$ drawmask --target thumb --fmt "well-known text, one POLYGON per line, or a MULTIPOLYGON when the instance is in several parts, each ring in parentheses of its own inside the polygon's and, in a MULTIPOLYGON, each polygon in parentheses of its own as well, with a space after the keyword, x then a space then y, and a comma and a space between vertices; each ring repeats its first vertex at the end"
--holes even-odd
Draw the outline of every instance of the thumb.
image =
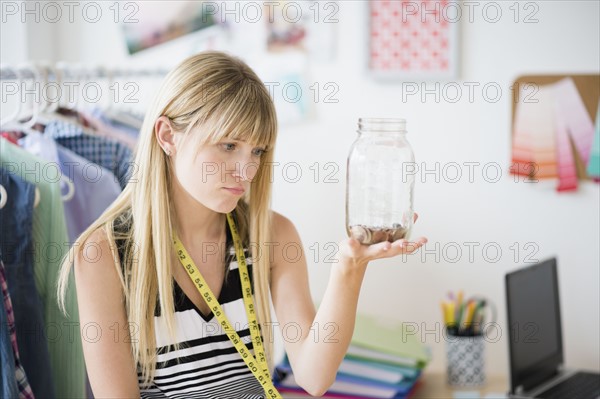
POLYGON ((348 244, 350 248, 353 252, 360 248, 360 244, 361 245, 355 238, 351 237, 348 240, 348 244))
POLYGON ((361 244, 356 238, 352 237, 350 237, 346 242, 346 248, 348 256, 354 256, 359 252, 361 248, 361 244))

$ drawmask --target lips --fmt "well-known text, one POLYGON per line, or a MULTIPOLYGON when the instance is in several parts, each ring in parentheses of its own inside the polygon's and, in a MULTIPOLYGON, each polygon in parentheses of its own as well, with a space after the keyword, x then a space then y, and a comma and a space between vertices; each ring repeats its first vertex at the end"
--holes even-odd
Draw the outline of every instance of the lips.
POLYGON ((225 189, 235 194, 240 195, 244 194, 245 192, 244 188, 240 187, 234 187, 228 188, 226 187, 225 189))

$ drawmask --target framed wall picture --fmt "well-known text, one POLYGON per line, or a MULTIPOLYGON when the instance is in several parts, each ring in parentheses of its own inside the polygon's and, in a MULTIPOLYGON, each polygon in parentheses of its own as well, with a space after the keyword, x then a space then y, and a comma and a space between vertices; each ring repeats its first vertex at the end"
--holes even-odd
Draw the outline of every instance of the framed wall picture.
POLYGON ((198 31, 204 30, 218 25, 222 19, 218 12, 219 10, 216 3, 205 1, 130 1, 123 4, 121 10, 123 14, 122 28, 129 53, 134 54, 141 51, 182 37, 198 31))
POLYGON ((293 1, 284 0, 276 2, 266 2, 264 6, 265 10, 264 17, 267 27, 267 48, 269 52, 276 53, 292 50, 296 50, 304 52, 314 61, 327 63, 332 61, 335 57, 336 47, 336 35, 340 6, 338 1, 315 1, 311 0, 293 1))
POLYGON ((369 24, 369 69, 374 77, 403 79, 410 78, 426 80, 457 78, 459 53, 458 42, 459 34, 458 30, 461 17, 460 5, 457 0, 374 0, 368 2, 369 24))

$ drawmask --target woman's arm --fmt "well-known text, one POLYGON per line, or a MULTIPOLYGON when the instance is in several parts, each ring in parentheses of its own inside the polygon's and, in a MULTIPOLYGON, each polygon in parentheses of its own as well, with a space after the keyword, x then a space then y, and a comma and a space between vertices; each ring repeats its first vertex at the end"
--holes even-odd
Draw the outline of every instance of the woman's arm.
POLYGON ((353 334, 359 293, 369 261, 413 252, 427 241, 423 238, 417 240, 416 244, 408 248, 400 246, 405 240, 396 241, 392 244, 387 242, 366 246, 360 245, 356 240, 350 239, 342 242, 336 256, 337 263, 332 263, 330 278, 323 298, 316 313, 310 295, 306 262, 302 253, 297 259, 289 259, 282 249, 291 245, 303 248, 301 241, 293 223, 283 216, 274 212, 273 220, 274 232, 278 244, 273 254, 271 287, 274 306, 279 325, 283 334, 284 345, 297 381, 310 395, 321 396, 334 382, 338 368, 346 353, 353 334), (300 330, 301 338, 296 341, 297 326, 300 330), (290 333, 291 337, 286 337, 286 332, 290 333))
POLYGON ((86 241, 83 247, 88 249, 75 259, 75 277, 83 348, 86 367, 91 386, 95 397, 100 398, 140 398, 137 375, 132 354, 122 287, 104 230, 97 230, 86 241))

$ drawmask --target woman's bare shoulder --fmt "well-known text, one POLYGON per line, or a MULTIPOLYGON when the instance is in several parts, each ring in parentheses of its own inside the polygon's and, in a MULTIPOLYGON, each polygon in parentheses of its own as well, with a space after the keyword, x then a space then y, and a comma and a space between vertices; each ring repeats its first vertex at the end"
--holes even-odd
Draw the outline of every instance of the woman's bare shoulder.
MULTIPOLYGON (((271 239, 274 241, 276 248, 286 248, 291 247, 303 249, 303 244, 297 228, 291 219, 280 213, 272 211, 272 232, 271 239)), ((276 250, 273 256, 272 267, 286 263, 286 257, 283 250, 276 250)), ((298 261, 304 262, 303 255, 298 261)))
POLYGON ((284 215, 271 209, 271 221, 274 237, 281 237, 281 235, 287 236, 288 235, 296 230, 294 223, 290 219, 284 215))
POLYGON ((79 243, 80 247, 76 254, 74 261, 75 274, 85 278, 81 279, 77 277, 77 285, 91 283, 96 279, 105 279, 109 281, 119 282, 120 280, 116 266, 117 264, 115 243, 110 240, 105 228, 101 227, 92 232, 83 243, 79 243))

